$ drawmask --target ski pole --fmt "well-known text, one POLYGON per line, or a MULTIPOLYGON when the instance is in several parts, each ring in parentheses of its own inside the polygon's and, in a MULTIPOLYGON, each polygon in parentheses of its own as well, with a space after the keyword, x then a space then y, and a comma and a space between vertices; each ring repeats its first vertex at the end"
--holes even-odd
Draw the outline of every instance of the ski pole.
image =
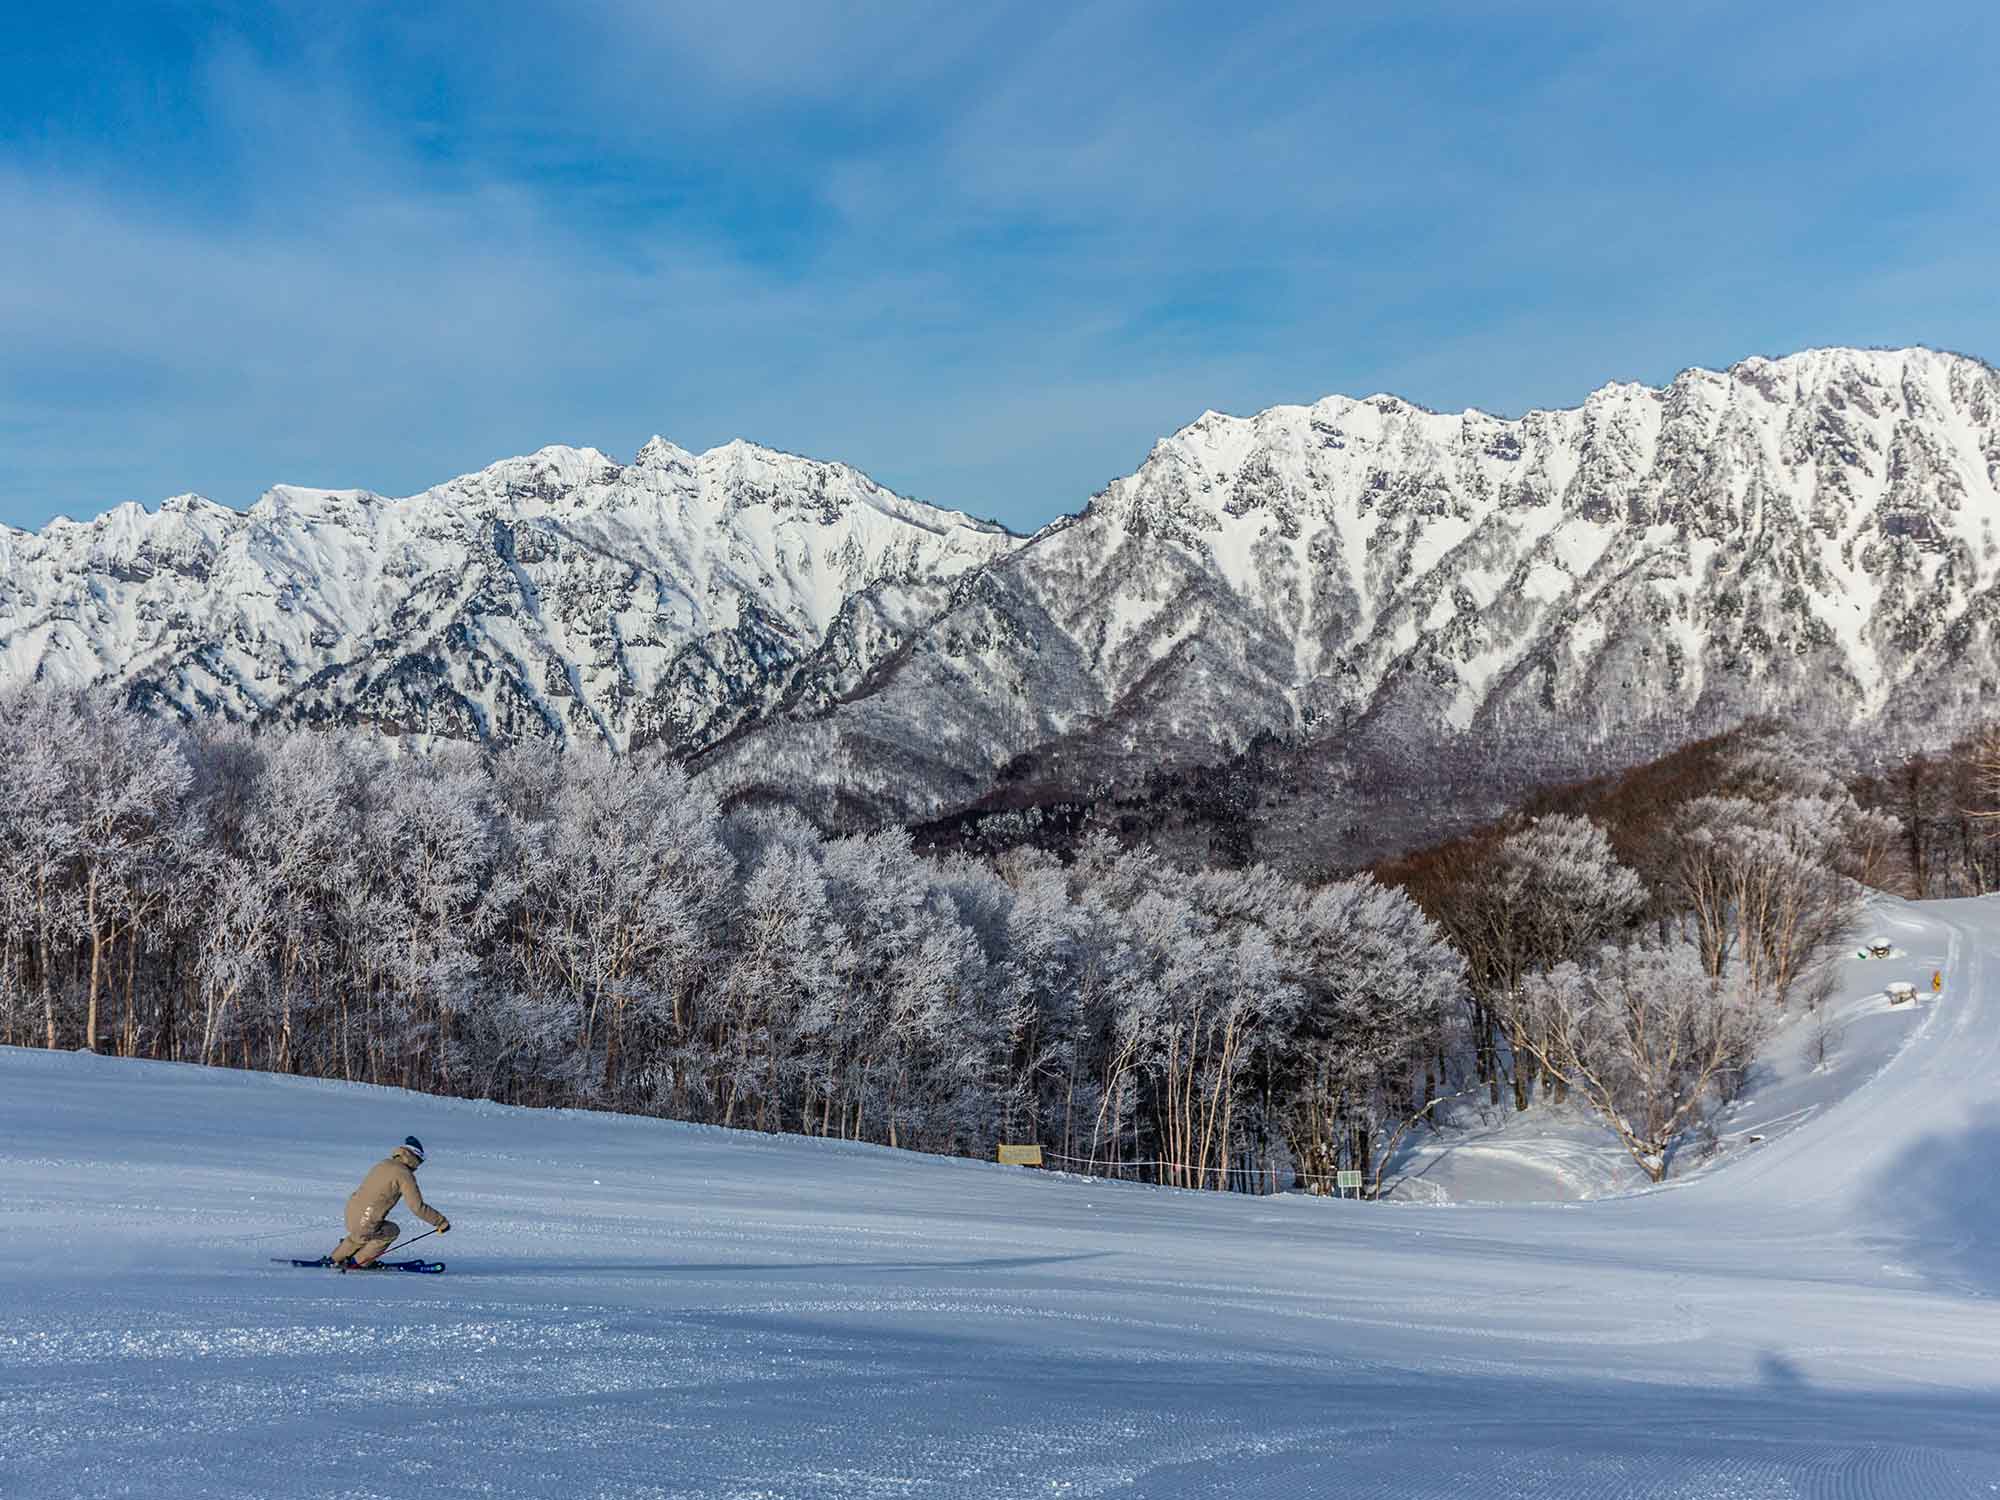
POLYGON ((389 1251, 381 1252, 385 1255, 440 1232, 434 1229, 423 1234, 400 1241, 390 1247, 389 1251))

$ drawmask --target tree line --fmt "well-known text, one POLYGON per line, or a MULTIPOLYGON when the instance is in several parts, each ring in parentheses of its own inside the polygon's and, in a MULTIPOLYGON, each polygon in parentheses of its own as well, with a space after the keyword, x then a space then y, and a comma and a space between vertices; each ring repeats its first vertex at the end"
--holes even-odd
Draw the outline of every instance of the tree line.
POLYGON ((28 690, 0 701, 0 756, 11 786, 0 820, 0 1041, 290 1072, 527 1104, 613 1108, 702 1122, 986 1156, 998 1140, 1040 1141, 1060 1164, 1189 1186, 1273 1184, 1303 1162, 1322 1175, 1374 1158, 1384 1133, 1438 1090, 1461 1022, 1464 964, 1411 899, 1364 874, 1308 890, 1261 870, 1189 873, 1100 839, 1068 861, 1025 850, 991 861, 916 856, 903 830, 830 838, 783 810, 724 813, 663 755, 453 747, 418 756, 374 736, 168 723, 91 698, 28 690))
POLYGON ((1994 838, 1996 808, 2000 808, 2000 731, 1990 730, 1963 738, 1945 748, 1866 768, 1856 781, 1856 795, 1862 804, 1891 816, 1902 831, 1890 887, 1917 899, 1975 895, 2000 887, 2000 841, 1994 838))
POLYGON ((1894 823, 1774 734, 1736 745, 1720 782, 1678 804, 1658 847, 1635 859, 1592 817, 1545 812, 1394 869, 1301 886, 1263 868, 1189 870, 1098 835, 1070 854, 919 855, 902 829, 832 838, 784 809, 724 810, 664 754, 452 746, 414 755, 375 735, 166 722, 98 698, 31 688, 0 698, 0 754, 10 793, 0 811, 0 1042, 274 1070, 527 1104, 593 1107, 979 1156, 1001 1141, 1039 1141, 1056 1165, 1192 1187, 1331 1187, 1342 1169, 1377 1180, 1402 1138, 1466 1089, 1576 1097, 1597 1110, 1655 1177, 1706 1106, 1729 1088, 1774 1012, 1816 992, 1894 823))

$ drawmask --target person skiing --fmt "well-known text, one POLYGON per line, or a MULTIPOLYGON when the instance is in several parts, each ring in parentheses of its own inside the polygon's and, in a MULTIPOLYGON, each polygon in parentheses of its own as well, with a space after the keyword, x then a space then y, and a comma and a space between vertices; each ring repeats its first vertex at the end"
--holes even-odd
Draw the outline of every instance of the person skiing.
POLYGON ((414 1174, 425 1158, 425 1150, 417 1137, 409 1136, 386 1158, 371 1168, 345 1205, 346 1234, 329 1258, 330 1264, 342 1270, 368 1268, 399 1238, 401 1226, 386 1217, 399 1200, 406 1202, 411 1211, 441 1234, 449 1232, 450 1225, 446 1216, 425 1203, 414 1174))

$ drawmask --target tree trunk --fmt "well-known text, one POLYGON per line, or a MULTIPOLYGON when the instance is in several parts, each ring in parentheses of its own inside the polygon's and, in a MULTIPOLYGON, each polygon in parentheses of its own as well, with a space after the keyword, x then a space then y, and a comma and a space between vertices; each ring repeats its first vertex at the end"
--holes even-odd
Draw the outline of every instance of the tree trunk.
POLYGON ((91 965, 86 1016, 86 1048, 95 1054, 98 1044, 99 997, 105 936, 100 929, 97 919, 96 902, 98 877, 94 869, 87 882, 86 897, 86 917, 90 932, 91 954, 91 965))
POLYGON ((128 929, 126 935, 126 958, 123 1000, 118 1047, 118 1055, 129 1058, 136 1053, 136 1005, 135 1001, 136 961, 138 943, 136 921, 128 929))
POLYGON ((51 978, 50 934, 48 930, 46 872, 37 871, 37 926, 39 949, 39 975, 45 1022, 45 1045, 49 1051, 57 1048, 57 1027, 51 978))

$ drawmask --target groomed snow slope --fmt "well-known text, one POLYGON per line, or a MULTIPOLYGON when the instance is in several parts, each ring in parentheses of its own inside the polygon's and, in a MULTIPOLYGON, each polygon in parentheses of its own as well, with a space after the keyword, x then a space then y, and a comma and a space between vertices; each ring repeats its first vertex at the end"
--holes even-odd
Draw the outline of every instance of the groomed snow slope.
POLYGON ((1177 1194, 873 1150, 579 1114, 530 1112, 314 1082, 18 1051, 0 1057, 0 1494, 291 1497, 1339 1496, 1826 1497, 1945 1500, 2000 1492, 2000 1272, 1993 1252, 2000 1150, 2000 902, 1908 907, 1898 944, 1946 958, 1946 996, 1864 1090, 1687 1185, 1576 1205, 1400 1207, 1177 1194), (424 1187, 454 1219, 446 1277, 349 1276, 273 1266, 267 1255, 329 1249, 342 1199, 366 1164, 411 1130, 433 1149, 424 1187))

